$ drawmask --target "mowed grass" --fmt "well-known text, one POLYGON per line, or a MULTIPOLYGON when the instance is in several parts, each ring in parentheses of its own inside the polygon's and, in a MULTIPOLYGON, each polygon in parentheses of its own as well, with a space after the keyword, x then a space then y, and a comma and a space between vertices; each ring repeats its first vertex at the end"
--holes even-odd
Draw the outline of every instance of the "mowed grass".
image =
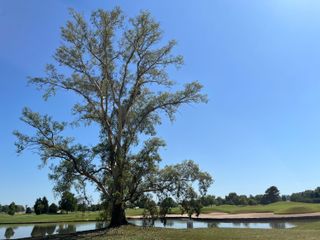
MULTIPOLYGON (((272 204, 267 205, 247 206, 241 206, 225 205, 209 207, 202 208, 202 213, 219 212, 224 212, 232 214, 242 213, 265 212, 272 212, 276 214, 292 214, 305 213, 320 212, 320 204, 301 203, 293 202, 280 202, 272 204)), ((17 214, 13 216, 10 216, 6 214, 0 214, 0 223, 38 223, 59 222, 82 221, 94 221, 99 218, 100 212, 74 212, 76 213, 62 214, 45 214, 41 215, 29 214, 17 214)), ((127 209, 126 214, 129 216, 143 215, 143 209, 127 209)), ((180 214, 180 208, 174 208, 171 213, 176 214, 180 214)))
MULTIPOLYGON (((207 207, 202 208, 201 213, 222 212, 233 214, 244 213, 259 213, 270 212, 276 214, 296 214, 307 213, 320 212, 320 204, 311 203, 289 202, 279 202, 271 204, 265 205, 246 206, 224 205, 217 206, 207 207)), ((142 215, 143 209, 127 209, 127 215, 130 216, 138 215, 142 215)), ((173 208, 171 212, 173 214, 180 214, 181 210, 178 208, 173 208)))
POLYGON ((320 230, 294 230, 296 229, 280 230, 246 229, 221 229, 217 228, 199 229, 184 229, 186 230, 177 229, 144 228, 129 226, 117 228, 98 235, 93 236, 91 235, 83 236, 75 238, 75 239, 110 240, 174 240, 178 239, 187 240, 315 240, 320 239, 320 230))
POLYGON ((296 214, 307 213, 320 212, 320 204, 307 203, 289 202, 278 202, 271 204, 267 205, 245 206, 223 205, 203 208, 202 213, 219 212, 223 212, 232 214, 243 213, 254 213, 271 212, 277 214, 296 214))
POLYGON ((57 222, 61 222, 82 221, 92 221, 97 219, 99 215, 99 212, 87 212, 83 214, 84 213, 78 212, 74 212, 76 213, 64 214, 43 214, 39 215, 31 214, 17 214, 13 216, 12 216, 5 214, 0 214, 0 224, 3 223, 40 223, 57 222))

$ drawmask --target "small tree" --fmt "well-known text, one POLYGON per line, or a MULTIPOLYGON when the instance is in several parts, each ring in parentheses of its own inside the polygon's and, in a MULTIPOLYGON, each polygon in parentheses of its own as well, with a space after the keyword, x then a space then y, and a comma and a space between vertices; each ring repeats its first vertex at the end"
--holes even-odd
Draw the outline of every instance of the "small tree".
POLYGON ((41 198, 38 198, 35 203, 34 206, 34 212, 38 215, 43 214, 44 212, 45 207, 44 206, 41 198))
POLYGON ((48 213, 49 211, 49 205, 48 201, 46 197, 43 197, 42 199, 43 209, 43 213, 48 213))
POLYGON ((7 213, 10 215, 14 215, 16 212, 16 205, 13 201, 8 207, 8 209, 7 213))
POLYGON ((143 216, 144 220, 151 220, 152 225, 154 224, 154 220, 157 219, 158 215, 158 209, 157 205, 155 201, 151 199, 151 197, 147 199, 145 203, 145 207, 143 212, 143 216))
POLYGON ((26 207, 26 212, 24 213, 29 214, 33 213, 32 212, 32 209, 30 207, 26 207))
POLYGON ((280 199, 280 193, 277 187, 273 186, 272 186, 266 190, 264 196, 263 194, 262 201, 261 199, 262 204, 268 204, 280 201, 281 197, 280 199))
POLYGON ((72 212, 76 210, 77 204, 77 200, 73 194, 67 191, 63 193, 60 202, 59 200, 59 205, 60 209, 66 211, 68 214, 68 212, 72 212))
POLYGON ((197 218, 200 214, 201 210, 202 207, 201 202, 196 192, 192 191, 194 190, 190 188, 185 193, 184 198, 180 204, 181 211, 181 215, 182 214, 186 213, 188 216, 190 220, 192 216, 194 214, 196 214, 197 218))
POLYGON ((54 203, 52 203, 49 207, 48 211, 49 211, 50 214, 57 214, 58 210, 58 206, 54 203))
POLYGON ((170 213, 172 208, 177 206, 177 203, 170 197, 166 197, 166 198, 162 200, 159 204, 160 209, 159 210, 159 214, 161 218, 165 218, 166 216, 166 215, 170 213))

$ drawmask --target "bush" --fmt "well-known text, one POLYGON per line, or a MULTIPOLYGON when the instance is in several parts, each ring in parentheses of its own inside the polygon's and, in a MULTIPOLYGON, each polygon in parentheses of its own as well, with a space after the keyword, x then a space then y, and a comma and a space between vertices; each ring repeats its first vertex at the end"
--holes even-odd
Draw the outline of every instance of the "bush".
POLYGON ((57 214, 58 210, 59 210, 57 205, 53 203, 49 206, 49 213, 52 214, 57 214))
POLYGON ((26 210, 25 214, 26 213, 27 214, 31 214, 32 213, 32 209, 29 207, 27 207, 26 210))

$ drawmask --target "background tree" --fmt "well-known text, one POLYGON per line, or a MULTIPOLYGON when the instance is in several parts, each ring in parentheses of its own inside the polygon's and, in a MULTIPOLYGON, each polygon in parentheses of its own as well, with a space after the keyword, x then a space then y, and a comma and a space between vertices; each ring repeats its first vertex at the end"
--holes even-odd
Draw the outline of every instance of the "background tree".
POLYGON ((182 214, 186 213, 188 216, 190 220, 192 216, 194 214, 196 214, 197 218, 200 214, 201 210, 202 207, 201 202, 196 192, 194 192, 192 188, 189 188, 186 193, 183 199, 180 203, 181 214, 182 214))
POLYGON ((204 195, 206 196, 202 196, 200 199, 202 205, 205 206, 211 206, 217 203, 216 202, 215 196, 211 195, 204 195))
POLYGON ((225 201, 224 200, 223 198, 219 197, 217 197, 216 199, 216 203, 219 207, 219 205, 223 205, 225 201))
POLYGON ((77 200, 73 194, 67 191, 63 193, 60 202, 59 200, 59 205, 60 209, 66 211, 68 214, 68 212, 72 212, 76 210, 77 204, 77 200))
POLYGON ((230 193, 228 194, 230 195, 225 196, 225 204, 234 205, 240 205, 239 196, 234 192, 230 193))
POLYGON ((30 207, 26 207, 26 212, 24 213, 29 214, 33 213, 32 212, 32 209, 30 207))
POLYGON ((165 218, 167 214, 171 213, 171 209, 178 206, 178 205, 171 197, 167 197, 165 198, 159 202, 159 214, 161 218, 165 218))
POLYGON ((262 204, 268 204, 280 201, 281 197, 280 199, 280 193, 277 187, 273 186, 272 186, 266 190, 261 201, 262 204))
POLYGON ((150 196, 145 202, 145 206, 143 212, 143 216, 144 220, 151 220, 151 224, 153 225, 156 218, 158 218, 158 208, 156 203, 150 196))
POLYGON ((44 210, 45 208, 41 198, 37 198, 39 199, 36 199, 36 201, 34 205, 34 212, 38 215, 43 214, 44 212, 44 210))
POLYGON ((43 197, 42 199, 43 209, 43 213, 48 213, 49 211, 49 204, 47 199, 45 198, 47 197, 43 197))
POLYGON ((58 210, 59 210, 58 206, 54 203, 53 203, 49 206, 48 211, 50 214, 57 214, 58 210))
POLYGON ((16 205, 13 201, 8 207, 8 209, 7 213, 10 215, 14 215, 16 212, 16 205))
POLYGON ((110 227, 127 224, 125 213, 126 204, 135 202, 142 194, 152 192, 159 194, 165 192, 178 196, 187 188, 198 185, 200 194, 205 193, 212 182, 211 176, 207 173, 200 171, 198 166, 191 161, 185 161, 181 165, 167 166, 163 169, 158 166, 161 159, 158 150, 166 144, 157 136, 156 126, 160 124, 164 112, 173 122, 175 113, 182 104, 206 102, 206 97, 201 92, 202 86, 197 82, 188 83, 178 92, 167 72, 168 67, 173 66, 180 67, 184 59, 171 53, 176 41, 170 41, 166 44, 162 44, 163 32, 147 11, 127 21, 119 8, 110 11, 98 10, 92 13, 89 23, 81 14, 71 11, 72 18, 61 31, 62 43, 54 55, 57 65, 49 64, 46 68, 47 76, 30 78, 31 83, 44 90, 44 99, 54 95, 57 90, 63 90, 74 93, 80 98, 73 108, 74 121, 70 123, 54 121, 48 114, 43 116, 27 108, 23 110, 21 120, 35 129, 35 134, 30 136, 15 131, 18 140, 16 144, 18 153, 27 148, 37 149, 44 164, 51 160, 55 160, 50 178, 55 181, 55 191, 62 192, 70 189, 71 185, 84 187, 88 181, 94 184, 101 193, 103 200, 110 204, 111 216, 110 227), (95 146, 86 146, 75 142, 74 138, 66 137, 64 130, 70 126, 82 128, 83 124, 99 126, 99 141, 95 146), (146 140, 140 143, 141 136, 146 140))

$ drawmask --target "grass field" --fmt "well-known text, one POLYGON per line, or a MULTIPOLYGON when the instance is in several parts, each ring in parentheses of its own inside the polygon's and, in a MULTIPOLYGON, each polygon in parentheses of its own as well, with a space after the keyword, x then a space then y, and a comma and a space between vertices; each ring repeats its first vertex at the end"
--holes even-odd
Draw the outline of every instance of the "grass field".
POLYGON ((320 212, 320 204, 305 203, 291 202, 279 202, 267 205, 245 206, 223 205, 203 208, 202 212, 204 213, 215 212, 224 212, 233 214, 240 213, 266 212, 272 212, 276 214, 292 214, 305 213, 320 212))
POLYGON ((275 230, 251 229, 220 229, 216 228, 202 229, 193 229, 183 230, 171 229, 149 228, 141 228, 129 226, 127 227, 123 227, 119 229, 111 230, 106 233, 96 236, 88 235, 87 237, 75 238, 73 239, 83 239, 102 240, 106 239, 111 240, 173 240, 179 239, 186 240, 316 240, 320 239, 320 230, 301 229, 275 230))
MULTIPOLYGON (((301 203, 291 202, 280 202, 268 205, 246 206, 239 206, 225 205, 209 207, 202 208, 202 213, 217 212, 224 212, 233 214, 240 213, 265 212, 272 212, 276 214, 288 214, 305 213, 320 212, 320 204, 301 203)), ((96 220, 99 216, 99 212, 85 212, 87 213, 75 212, 77 213, 49 215, 47 214, 40 215, 28 214, 30 215, 22 214, 17 214, 13 216, 10 216, 6 214, 0 214, 0 223, 24 223, 55 222, 78 221, 92 221, 96 220)), ((126 212, 127 216, 142 215, 143 209, 128 209, 126 212)), ((172 209, 172 213, 179 214, 180 212, 179 208, 172 209)))

